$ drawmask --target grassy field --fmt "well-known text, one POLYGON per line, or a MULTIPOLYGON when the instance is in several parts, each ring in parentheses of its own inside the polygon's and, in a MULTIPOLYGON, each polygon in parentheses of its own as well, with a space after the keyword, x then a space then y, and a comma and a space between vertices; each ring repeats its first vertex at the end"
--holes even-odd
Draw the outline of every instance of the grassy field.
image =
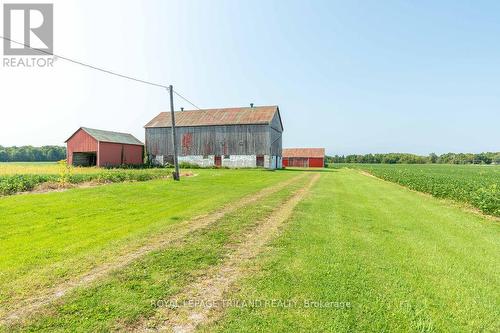
POLYGON ((209 229, 202 229, 187 236, 183 240, 160 251, 155 251, 126 268, 113 274, 107 279, 90 288, 76 292, 63 303, 55 305, 50 311, 23 325, 12 329, 52 332, 56 329, 71 332, 82 330, 88 331, 131 330, 137 321, 144 317, 153 315, 156 309, 151 306, 151 301, 173 296, 189 283, 195 277, 201 275, 207 269, 223 260, 239 240, 239 234, 255 226, 259 220, 271 213, 274 206, 279 205, 299 186, 303 185, 303 179, 295 183, 271 196, 269 196, 258 202, 247 206, 223 217, 209 229))
POLYGON ((173 323, 189 324, 194 321, 198 330, 207 332, 304 331, 325 332, 373 331, 426 332, 453 331, 499 331, 500 295, 499 291, 500 231, 498 221, 384 181, 344 168, 312 171, 288 170, 271 172, 262 170, 195 170, 197 175, 178 183, 168 180, 113 184, 91 188, 81 188, 60 192, 0 197, 0 331, 90 332, 99 331, 140 331, 165 328, 171 331, 173 323), (199 308, 173 309, 158 305, 158 301, 185 299, 190 290, 199 290, 200 295, 209 294, 228 277, 237 276, 215 301, 229 300, 229 306, 215 306, 202 316, 199 308), (279 209, 291 206, 291 216, 280 225, 278 234, 270 233, 272 241, 259 245, 258 238, 269 233, 260 230, 284 214, 279 209), (256 256, 241 261, 233 258, 245 246, 256 249, 256 256), (305 192, 296 205, 290 206, 299 191, 305 192), (308 189, 316 174, 321 178, 308 189))
POLYGON ((259 273, 249 277, 238 286, 239 290, 226 297, 241 300, 281 300, 283 305, 231 308, 219 322, 204 328, 205 332, 284 332, 292 329, 298 332, 361 332, 365 331, 388 332, 440 332, 444 331, 497 332, 500 328, 500 300, 499 287, 500 252, 499 225, 457 208, 451 208, 431 197, 424 197, 391 184, 344 169, 324 176, 311 196, 300 204, 284 235, 275 241, 269 251, 260 257, 252 271, 259 273))
POLYGON ((103 262, 111 261, 126 250, 147 242, 150 237, 197 215, 202 215, 243 196, 295 175, 294 173, 276 173, 261 171, 222 171, 198 170, 195 177, 186 178, 180 183, 162 180, 139 183, 128 183, 109 185, 86 189, 75 189, 63 192, 5 197, 0 199, 0 209, 2 216, 0 227, 0 313, 7 310, 10 305, 36 292, 82 273, 103 262))
POLYGON ((431 194, 437 197, 452 199, 461 202, 467 203, 479 209, 485 213, 496 216, 500 216, 500 166, 496 165, 462 165, 428 164, 421 165, 417 164, 336 164, 331 167, 338 168, 345 167, 359 169, 366 171, 380 178, 401 184, 411 189, 431 194))

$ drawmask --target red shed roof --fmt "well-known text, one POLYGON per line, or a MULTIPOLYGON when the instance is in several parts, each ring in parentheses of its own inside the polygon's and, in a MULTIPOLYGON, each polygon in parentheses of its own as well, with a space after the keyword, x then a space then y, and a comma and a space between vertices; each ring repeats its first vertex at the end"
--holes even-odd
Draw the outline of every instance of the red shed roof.
POLYGON ((324 158, 325 154, 325 149, 323 148, 284 148, 282 152, 282 156, 285 158, 294 157, 299 157, 320 158, 324 158))
POLYGON ((83 130, 91 136, 98 141, 103 142, 117 143, 137 145, 142 145, 144 144, 132 135, 127 133, 116 132, 94 129, 84 127, 80 127, 73 135, 64 142, 68 142, 78 131, 83 130))
MULTIPOLYGON (((261 106, 257 107, 224 108, 216 109, 211 109, 193 110, 179 111, 175 112, 175 117, 176 127, 199 126, 226 125, 259 124, 270 124, 276 112, 280 113, 278 106, 261 106)), ((145 125, 146 128, 155 127, 171 127, 171 116, 170 112, 162 112, 145 125)))

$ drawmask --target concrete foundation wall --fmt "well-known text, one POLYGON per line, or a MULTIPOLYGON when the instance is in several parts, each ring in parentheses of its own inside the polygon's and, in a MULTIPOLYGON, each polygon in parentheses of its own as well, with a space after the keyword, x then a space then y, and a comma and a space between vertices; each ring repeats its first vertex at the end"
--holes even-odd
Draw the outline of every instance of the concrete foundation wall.
MULTIPOLYGON (((229 159, 221 155, 222 166, 230 168, 253 168, 257 167, 257 155, 229 155, 229 159)), ((198 165, 202 167, 211 167, 215 166, 215 155, 209 155, 205 156, 201 155, 189 155, 187 156, 179 156, 178 159, 179 163, 185 162, 198 165)), ((281 157, 275 156, 264 155, 264 168, 269 168, 273 169, 282 167, 281 157)), ((152 163, 162 165, 168 163, 172 164, 171 160, 171 156, 158 155, 153 158, 152 163)))
POLYGON ((211 155, 205 156, 206 158, 202 155, 191 155, 187 156, 178 156, 178 159, 179 163, 186 162, 186 163, 195 164, 204 167, 211 167, 215 165, 214 160, 214 155, 211 155))
POLYGON ((222 166, 224 167, 235 168, 255 168, 256 166, 256 155, 230 155, 229 158, 222 158, 222 166))
POLYGON ((167 161, 165 160, 163 155, 158 155, 153 158, 151 162, 155 165, 165 165, 167 161))

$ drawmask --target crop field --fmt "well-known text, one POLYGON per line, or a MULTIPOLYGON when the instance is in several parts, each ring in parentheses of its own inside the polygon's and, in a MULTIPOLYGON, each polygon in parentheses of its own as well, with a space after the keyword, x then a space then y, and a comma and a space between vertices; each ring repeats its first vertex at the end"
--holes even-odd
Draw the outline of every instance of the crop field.
MULTIPOLYGON (((0 196, 0 332, 106 332, 110 331, 225 332, 341 332, 364 331, 414 332, 469 331, 496 332, 500 330, 500 276, 500 219, 381 180, 355 169, 343 168, 307 170, 291 169, 274 171, 258 170, 198 169, 178 183, 166 178, 75 188, 53 192, 0 196)), ((0 165, 3 177, 58 175, 56 164, 0 165)), ((72 175, 100 174, 109 170, 78 169, 72 175)), ((449 165, 466 183, 468 169, 449 165)), ((120 170, 116 172, 170 172, 164 169, 120 170)), ((497 182, 497 169, 488 169, 487 179, 497 182)), ((477 174, 478 182, 484 174, 477 174)))
POLYGON ((467 203, 479 209, 485 213, 500 217, 500 166, 490 165, 439 165, 397 164, 337 164, 332 167, 337 168, 347 167, 364 170, 377 177, 400 184, 414 190, 431 194, 436 197, 452 199, 461 202, 467 203))
POLYGON ((0 195, 10 195, 20 192, 31 191, 41 184, 47 183, 51 183, 55 185, 80 184, 85 182, 106 183, 110 183, 130 181, 143 181, 168 177, 172 170, 158 168, 160 169, 104 169, 98 168, 68 167, 63 163, 48 163, 0 163, 0 195))
MULTIPOLYGON (((42 175, 48 175, 58 174, 65 171, 64 164, 59 163, 55 162, 0 162, 0 176, 11 175, 27 174, 42 175)), ((102 169, 93 167, 73 167, 71 171, 75 174, 81 174, 98 173, 102 171, 102 169)))

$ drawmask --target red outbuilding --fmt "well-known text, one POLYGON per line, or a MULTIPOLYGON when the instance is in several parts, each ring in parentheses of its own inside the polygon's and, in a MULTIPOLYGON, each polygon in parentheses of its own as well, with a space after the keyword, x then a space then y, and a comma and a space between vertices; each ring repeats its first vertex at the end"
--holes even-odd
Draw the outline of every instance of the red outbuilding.
POLYGON ((324 167, 325 153, 325 148, 284 148, 282 152, 283 160, 283 166, 296 167, 324 167))
POLYGON ((139 165, 143 163, 144 149, 144 144, 131 134, 106 131, 81 127, 66 141, 67 145, 67 164, 77 166, 96 166, 100 167, 126 165, 139 165))

